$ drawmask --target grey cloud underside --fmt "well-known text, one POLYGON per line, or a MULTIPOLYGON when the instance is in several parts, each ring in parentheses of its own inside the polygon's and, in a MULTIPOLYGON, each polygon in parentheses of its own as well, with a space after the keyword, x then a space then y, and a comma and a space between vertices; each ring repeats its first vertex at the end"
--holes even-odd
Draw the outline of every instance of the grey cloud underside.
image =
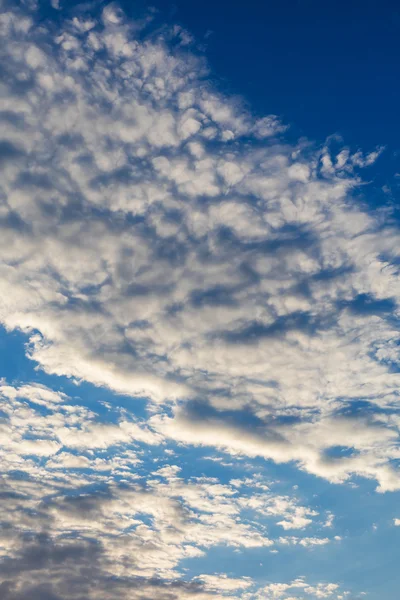
POLYGON ((237 102, 223 96, 207 83, 205 63, 178 45, 171 51, 169 33, 145 37, 111 7, 96 21, 81 18, 62 23, 62 29, 34 25, 27 14, 3 13, 2 32, 8 42, 3 48, 1 165, 1 262, 0 319, 7 329, 20 329, 30 334, 29 354, 46 372, 88 381, 128 395, 148 397, 155 412, 149 422, 153 434, 188 443, 216 445, 232 453, 260 455, 278 462, 295 461, 305 470, 339 483, 355 473, 378 481, 381 491, 399 489, 398 406, 398 263, 399 233, 380 213, 363 212, 354 199, 354 188, 362 182, 355 170, 373 163, 378 154, 312 148, 311 144, 290 145, 283 139, 284 129, 275 117, 256 119, 237 102), (340 459, 334 456, 337 447, 352 449, 340 459), (359 410, 359 400, 377 411, 359 410), (172 414, 163 412, 165 403, 172 404, 172 414))
POLYGON ((206 600, 218 597, 207 592, 201 584, 196 582, 170 581, 140 577, 119 578, 104 572, 101 546, 95 542, 88 543, 73 541, 62 544, 55 544, 46 534, 30 540, 24 540, 23 550, 17 558, 6 561, 0 570, 1 581, 0 588, 1 597, 5 600, 82 600, 92 598, 103 600, 115 599, 144 600, 151 600, 156 597, 165 600, 189 599, 206 600))

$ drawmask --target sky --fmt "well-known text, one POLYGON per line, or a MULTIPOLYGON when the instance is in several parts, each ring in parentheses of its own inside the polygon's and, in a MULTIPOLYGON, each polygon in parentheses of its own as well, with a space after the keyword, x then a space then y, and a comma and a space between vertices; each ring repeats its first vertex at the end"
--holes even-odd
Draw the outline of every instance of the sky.
POLYGON ((1 3, 0 199, 0 600, 397 600, 400 531, 399 274, 400 265, 398 71, 400 10, 391 2, 318 3, 313 0, 274 2, 94 2, 25 0, 1 3))

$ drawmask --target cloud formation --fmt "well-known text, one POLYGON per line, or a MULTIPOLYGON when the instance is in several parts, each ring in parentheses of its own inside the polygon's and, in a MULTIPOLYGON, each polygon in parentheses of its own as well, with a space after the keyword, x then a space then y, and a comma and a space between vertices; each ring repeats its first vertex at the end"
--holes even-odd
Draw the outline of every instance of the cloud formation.
POLYGON ((400 490, 399 455, 399 232, 387 212, 368 209, 362 204, 363 170, 379 159, 381 148, 368 153, 343 147, 332 137, 321 148, 309 141, 289 142, 285 137, 286 128, 276 116, 257 117, 238 100, 226 96, 210 81, 206 64, 182 28, 153 30, 150 17, 132 23, 114 3, 101 10, 81 9, 57 21, 39 21, 35 7, 6 6, 0 17, 2 49, 0 164, 0 321, 8 331, 19 330, 28 335, 27 354, 44 372, 106 387, 119 394, 147 400, 147 417, 141 420, 122 412, 109 421, 61 393, 34 384, 0 386, 4 498, 14 509, 5 513, 3 598, 12 599, 80 600, 84 598, 245 598, 346 598, 334 583, 272 583, 257 592, 250 578, 205 572, 185 583, 178 564, 213 547, 252 548, 295 544, 308 552, 335 539, 306 532, 318 518, 329 527, 333 518, 301 503, 296 497, 237 479, 228 485, 209 479, 184 478, 173 462, 140 474, 141 460, 151 448, 165 449, 171 443, 217 448, 237 457, 263 457, 276 463, 291 463, 306 472, 339 484, 355 475, 376 480, 380 492, 400 490), (262 519, 273 519, 281 534, 270 536, 262 519), (242 515, 252 510, 256 525, 242 515))
POLYGON ((379 151, 365 156, 347 149, 333 150, 334 140, 321 149, 304 142, 292 146, 282 139, 284 128, 274 116, 256 120, 242 106, 209 87, 204 62, 167 33, 143 35, 144 23, 130 24, 118 8, 110 4, 98 20, 81 16, 63 22, 61 30, 45 25, 37 27, 29 14, 2 13, 2 32, 9 42, 4 49, 3 107, 1 241, 1 320, 8 329, 18 328, 30 334, 29 356, 49 373, 85 380, 133 396, 145 396, 155 403, 174 402, 174 417, 159 416, 159 430, 180 440, 211 445, 211 429, 224 449, 285 461, 297 460, 302 469, 338 482, 355 473, 378 479, 381 491, 400 488, 400 478, 389 462, 397 457, 398 420, 392 413, 398 394, 397 312, 399 289, 397 267, 398 231, 379 213, 364 212, 353 195, 361 180, 354 170, 376 161, 379 151), (328 455, 333 447, 352 447, 353 454, 339 459, 328 455), (246 412, 256 425, 247 428, 234 413, 246 412), (353 408, 361 401, 379 409, 379 414, 353 408))
POLYGON ((281 495, 274 484, 259 477, 237 478, 225 485, 216 477, 197 476, 194 468, 190 477, 184 477, 179 466, 171 462, 171 450, 166 448, 161 462, 152 458, 151 449, 155 444, 165 444, 160 437, 130 420, 123 410, 125 420, 105 425, 100 420, 109 422, 112 415, 101 415, 77 403, 63 393, 53 391, 41 385, 26 385, 16 388, 5 383, 0 387, 1 441, 1 466, 0 519, 3 531, 0 541, 0 578, 6 599, 29 598, 42 595, 67 600, 84 597, 98 598, 98 586, 102 587, 103 598, 144 598, 143 589, 152 598, 158 585, 167 598, 211 598, 227 594, 232 599, 243 593, 257 593, 254 580, 209 573, 184 581, 181 562, 205 556, 210 549, 225 547, 239 551, 288 546, 298 546, 305 549, 336 542, 333 537, 309 537, 310 526, 319 531, 329 515, 303 505, 295 495, 281 495), (273 524, 281 530, 278 536, 270 538, 268 524, 273 524), (297 535, 284 535, 289 530, 297 535))

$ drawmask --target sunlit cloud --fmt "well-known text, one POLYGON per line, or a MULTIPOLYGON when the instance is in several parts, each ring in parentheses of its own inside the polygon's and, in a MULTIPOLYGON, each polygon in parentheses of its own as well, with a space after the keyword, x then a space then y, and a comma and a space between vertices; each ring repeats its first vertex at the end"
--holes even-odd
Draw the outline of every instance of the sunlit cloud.
POLYGON ((256 118, 242 101, 219 92, 191 36, 180 27, 153 28, 151 14, 133 21, 115 4, 82 8, 56 21, 39 19, 36 7, 5 7, 0 20, 3 44, 0 225, 0 321, 8 332, 19 331, 27 335, 26 356, 46 376, 59 376, 78 384, 85 382, 125 397, 130 409, 100 409, 40 383, 3 381, 0 388, 1 412, 0 432, 6 530, 1 544, 5 582, 0 585, 5 600, 35 599, 64 600, 127 598, 196 599, 221 598, 348 598, 338 583, 295 581, 258 586, 249 575, 213 572, 184 579, 186 560, 204 557, 210 549, 224 547, 239 551, 289 546, 306 553, 342 540, 334 530, 334 512, 307 505, 294 491, 280 490, 273 481, 236 477, 228 483, 212 477, 187 474, 175 456, 176 447, 224 452, 233 460, 265 459, 339 485, 358 477, 374 481, 378 492, 400 491, 398 386, 399 251, 400 236, 388 213, 366 207, 359 198, 367 177, 363 171, 380 159, 383 147, 367 152, 346 147, 333 136, 320 146, 310 141, 290 142, 286 126, 274 114, 256 118), (150 466, 152 451, 169 459, 150 466), (147 406, 140 418, 134 413, 139 401, 147 406))

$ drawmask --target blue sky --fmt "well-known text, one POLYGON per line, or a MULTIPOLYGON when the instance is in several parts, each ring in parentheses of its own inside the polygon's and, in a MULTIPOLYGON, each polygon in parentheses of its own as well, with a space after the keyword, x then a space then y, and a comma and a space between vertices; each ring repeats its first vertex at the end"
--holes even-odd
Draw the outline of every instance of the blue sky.
MULTIPOLYGON (((224 88, 247 99, 253 110, 261 114, 270 113, 279 115, 292 129, 287 133, 295 139, 305 136, 321 143, 334 132, 344 137, 345 143, 366 148, 383 145, 387 148, 385 158, 374 173, 373 187, 387 186, 397 188, 394 176, 399 170, 398 143, 400 128, 397 116, 400 93, 398 74, 400 12, 397 3, 387 0, 381 2, 356 0, 349 2, 322 3, 315 0, 272 2, 249 1, 213 2, 209 0, 199 3, 177 0, 174 4, 161 0, 152 4, 158 9, 160 21, 177 22, 189 29, 206 48, 207 58, 224 88)), ((379 193, 373 195, 376 202, 384 202, 379 193)), ((124 3, 128 11, 138 4, 124 3)))
MULTIPOLYGON (((172 4, 161 0, 153 4, 159 11, 160 20, 178 23, 188 28, 207 47, 207 58, 228 89, 248 98, 253 110, 278 114, 293 126, 298 134, 321 141, 334 132, 340 132, 348 143, 362 144, 389 145, 394 152, 397 148, 399 132, 396 115, 400 92, 397 78, 399 48, 397 35, 400 17, 397 4, 387 0, 382 1, 321 3, 314 0, 277 2, 214 2, 190 3, 178 0, 172 4)), ((133 12, 137 4, 127 2, 124 6, 133 12)))
POLYGON ((360 600, 397 599, 400 528, 399 284, 398 159, 398 9, 387 2, 325 5, 316 2, 248 3, 87 3, 56 1, 5 3, 1 10, 2 59, 0 165, 0 440, 1 476, 0 595, 3 600, 213 600, 360 600))

